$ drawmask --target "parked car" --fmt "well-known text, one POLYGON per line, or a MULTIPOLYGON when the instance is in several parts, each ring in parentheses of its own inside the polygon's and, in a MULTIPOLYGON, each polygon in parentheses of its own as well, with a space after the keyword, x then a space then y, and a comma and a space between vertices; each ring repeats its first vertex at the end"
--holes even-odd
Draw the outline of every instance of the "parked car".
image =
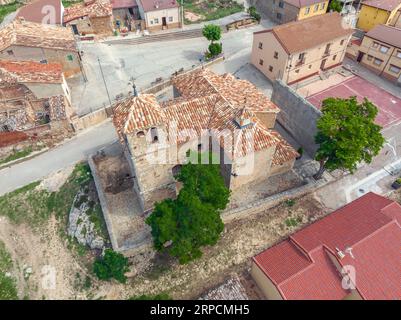
POLYGON ((399 189, 401 186, 401 177, 397 179, 393 182, 392 187, 394 189, 399 189))

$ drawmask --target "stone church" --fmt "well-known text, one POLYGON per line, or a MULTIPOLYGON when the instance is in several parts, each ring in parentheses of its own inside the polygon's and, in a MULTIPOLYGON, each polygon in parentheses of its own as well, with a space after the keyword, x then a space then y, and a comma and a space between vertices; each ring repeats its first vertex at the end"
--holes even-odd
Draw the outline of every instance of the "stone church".
POLYGON ((220 164, 221 172, 227 186, 233 191, 245 184, 258 182, 271 176, 291 170, 298 153, 273 129, 279 108, 268 99, 250 82, 237 79, 230 74, 218 75, 207 69, 202 69, 177 76, 172 79, 174 91, 174 99, 162 102, 158 102, 155 96, 150 94, 142 94, 137 97, 131 97, 115 105, 113 121, 132 171, 134 182, 134 189, 139 198, 142 209, 147 211, 152 209, 156 201, 176 197, 179 187, 174 177, 179 173, 182 164, 187 163, 189 151, 197 151, 206 154, 208 150, 215 155, 213 162, 220 164))

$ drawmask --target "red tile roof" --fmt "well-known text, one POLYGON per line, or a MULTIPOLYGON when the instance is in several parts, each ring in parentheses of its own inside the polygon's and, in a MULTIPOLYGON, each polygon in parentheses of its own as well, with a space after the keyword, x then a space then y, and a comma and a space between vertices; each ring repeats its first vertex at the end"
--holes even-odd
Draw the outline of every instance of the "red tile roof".
POLYGON ((141 4, 144 11, 146 12, 159 10, 163 10, 173 8, 178 8, 179 6, 178 2, 175 0, 138 0, 141 4))
POLYGON ((352 29, 346 26, 342 22, 342 18, 340 14, 335 12, 325 14, 276 26, 270 29, 254 32, 254 36, 268 32, 272 32, 283 48, 289 54, 300 52, 321 45, 339 38, 348 36, 353 33, 352 29))
POLYGON ((392 11, 401 5, 401 4, 400 0, 367 0, 362 3, 362 5, 365 5, 381 9, 389 11, 392 11))
POLYGON ((112 6, 113 9, 130 8, 136 7, 138 6, 136 0, 111 0, 112 6))
POLYGON ((21 8, 18 12, 16 17, 23 17, 27 21, 39 23, 58 24, 62 24, 61 5, 61 0, 35 0, 21 8), (55 10, 54 15, 55 21, 53 22, 48 20, 50 11, 52 13, 49 8, 54 8, 55 10))
POLYGON ((4 82, 13 83, 15 82, 20 83, 62 83, 63 79, 62 67, 61 64, 52 63, 50 64, 42 64, 37 62, 29 61, 6 61, 2 60, 0 63, 0 84, 4 82))
POLYGON ((173 84, 180 93, 182 97, 159 104, 153 95, 140 95, 139 97, 131 98, 117 104, 114 110, 114 123, 121 140, 123 135, 150 128, 159 124, 165 124, 173 122, 178 126, 177 144, 181 144, 186 142, 188 138, 200 137, 207 129, 215 130, 215 134, 220 134, 228 139, 220 142, 223 146, 224 142, 230 141, 224 145, 225 152, 230 156, 239 157, 274 146, 277 146, 273 159, 273 165, 278 165, 295 158, 298 154, 278 133, 265 127, 258 118, 256 114, 268 112, 276 113, 280 110, 250 83, 246 81, 236 79, 232 76, 227 74, 220 76, 206 69, 179 76, 173 79, 173 84), (249 119, 249 125, 242 126, 239 131, 238 119, 241 115, 249 119))
POLYGON ((401 206, 395 202, 373 193, 369 193, 324 218, 297 232, 288 239, 254 257, 253 260, 266 275, 274 283, 284 299, 343 299, 351 292, 342 288, 341 283, 342 277, 329 257, 335 258, 340 266, 351 265, 355 268, 356 276, 356 288, 363 299, 401 299, 401 228, 399 222, 401 218, 401 206), (340 258, 337 253, 337 249, 345 253, 345 258, 340 258), (345 252, 346 248, 351 248, 352 255, 345 252))
POLYGON ((107 17, 112 16, 112 6, 109 0, 95 0, 95 1, 84 3, 80 3, 67 8, 64 11, 64 19, 63 17, 64 24, 80 18, 88 16, 90 18, 94 18, 107 17))
POLYGON ((366 34, 366 36, 380 41, 389 44, 398 48, 401 48, 401 28, 391 27, 393 26, 381 25, 377 25, 366 34))

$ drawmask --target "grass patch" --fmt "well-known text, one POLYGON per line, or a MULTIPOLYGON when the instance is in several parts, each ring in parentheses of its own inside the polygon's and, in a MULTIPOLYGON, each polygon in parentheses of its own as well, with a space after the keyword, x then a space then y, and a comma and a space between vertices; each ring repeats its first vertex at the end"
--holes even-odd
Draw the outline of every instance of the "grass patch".
POLYGON ((58 219, 64 219, 65 226, 68 220, 68 215, 75 196, 81 187, 88 184, 91 178, 90 170, 88 164, 78 164, 65 184, 61 187, 59 191, 51 193, 45 190, 39 190, 35 189, 40 182, 35 182, 0 197, 0 215, 7 216, 12 222, 17 224, 26 223, 32 227, 38 227, 48 220, 51 215, 55 214, 58 219))
POLYGON ((15 279, 11 277, 6 275, 6 273, 11 271, 13 264, 11 256, 7 251, 3 242, 0 240, 0 300, 14 300, 18 299, 18 296, 16 287, 16 283, 15 279))
POLYGON ((299 217, 295 218, 287 218, 285 221, 286 226, 289 227, 295 227, 300 223, 302 222, 302 219, 299 217))
POLYGON ((14 153, 3 159, 0 159, 0 165, 13 161, 19 159, 23 158, 27 156, 32 153, 33 150, 32 147, 29 147, 19 151, 15 151, 14 153))
POLYGON ((161 294, 151 295, 143 295, 130 297, 128 300, 173 300, 171 296, 169 294, 165 293, 159 293, 161 294))
POLYGON ((22 6, 22 4, 21 4, 16 1, 14 2, 9 4, 5 4, 0 6, 0 23, 2 23, 5 17, 9 14, 16 11, 18 8, 22 6))
POLYGON ((203 21, 207 21, 219 19, 244 10, 243 6, 232 0, 223 0, 209 1, 207 0, 199 2, 195 0, 188 0, 184 2, 184 10, 204 17, 196 21, 191 21, 184 19, 185 24, 198 23, 203 21))
POLYGON ((82 0, 62 0, 62 5, 63 3, 64 8, 67 8, 71 6, 76 4, 81 3, 84 1, 82 0))

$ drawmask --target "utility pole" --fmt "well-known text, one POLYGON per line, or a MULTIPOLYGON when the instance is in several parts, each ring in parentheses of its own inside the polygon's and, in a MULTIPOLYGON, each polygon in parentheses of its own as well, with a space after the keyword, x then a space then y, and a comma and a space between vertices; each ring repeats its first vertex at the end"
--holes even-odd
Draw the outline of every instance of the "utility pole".
POLYGON ((181 0, 181 16, 182 30, 184 30, 184 0, 181 0))
POLYGON ((112 103, 111 100, 107 86, 104 76, 102 68, 99 57, 98 58, 98 63, 100 68, 101 74, 104 84, 108 98, 110 105, 111 107, 112 103))

